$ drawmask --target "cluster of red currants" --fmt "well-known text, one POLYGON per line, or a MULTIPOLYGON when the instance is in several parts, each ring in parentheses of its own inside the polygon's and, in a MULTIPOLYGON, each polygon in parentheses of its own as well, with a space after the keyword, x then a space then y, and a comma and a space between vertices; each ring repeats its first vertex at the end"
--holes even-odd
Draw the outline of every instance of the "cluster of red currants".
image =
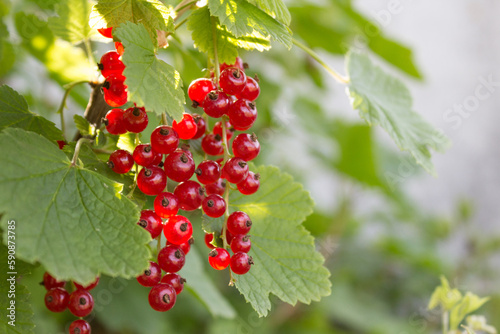
MULTIPOLYGON (((87 286, 83 286, 73 281, 74 288, 73 292, 70 293, 65 289, 66 283, 65 281, 58 281, 47 272, 43 275, 43 282, 41 283, 46 288, 47 292, 45 296, 45 304, 48 309, 53 312, 63 312, 64 310, 69 309, 71 313, 77 317, 82 318, 88 316, 91 312, 94 306, 94 301, 92 296, 89 291, 96 287, 99 281, 99 277, 98 276, 94 282, 87 286)), ((90 324, 86 321, 82 319, 79 319, 72 322, 69 328, 69 334, 91 334, 91 329, 90 324)))

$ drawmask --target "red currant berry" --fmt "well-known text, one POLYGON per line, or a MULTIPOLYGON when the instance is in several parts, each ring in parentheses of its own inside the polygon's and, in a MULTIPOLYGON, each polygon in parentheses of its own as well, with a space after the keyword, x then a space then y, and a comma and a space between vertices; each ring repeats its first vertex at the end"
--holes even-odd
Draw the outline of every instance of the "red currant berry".
POLYGON ((252 222, 247 214, 241 211, 235 211, 228 217, 227 222, 227 230, 235 235, 245 235, 251 230, 252 222))
POLYGON ((184 284, 186 280, 176 273, 171 273, 166 275, 161 279, 161 283, 168 284, 172 286, 175 290, 176 294, 179 295, 183 290, 184 284))
POLYGON ((154 151, 158 152, 162 154, 169 154, 174 151, 177 147, 179 143, 179 137, 176 131, 169 126, 161 125, 154 130, 151 135, 151 145, 154 151))
POLYGON ((47 308, 52 312, 62 312, 67 308, 69 300, 69 295, 66 290, 62 288, 57 287, 51 289, 46 293, 45 298, 45 304, 47 308))
POLYGON ((185 262, 185 253, 181 250, 179 246, 170 245, 161 249, 158 255, 158 263, 163 271, 171 273, 177 272, 184 266, 185 262))
POLYGON ((113 38, 112 33, 113 26, 108 28, 100 28, 96 30, 104 37, 109 38, 113 38))
POLYGON ((240 158, 235 157, 228 160, 225 164, 222 169, 222 177, 231 183, 237 184, 244 180, 247 176, 249 170, 247 162, 240 158))
POLYGON ((176 215, 169 218, 167 222, 164 226, 163 231, 166 238, 169 242, 173 244, 178 245, 182 244, 188 241, 192 236, 193 231, 191 222, 185 217, 180 215, 176 215))
POLYGON ((183 149, 177 149, 167 156, 164 163, 164 169, 167 177, 177 182, 182 182, 188 180, 194 174, 195 168, 195 163, 191 155, 186 153, 183 149))
POLYGON ((236 130, 243 131, 248 130, 254 123, 257 118, 257 109, 254 103, 250 101, 244 99, 240 99, 231 104, 228 113, 229 119, 231 123, 236 130))
POLYGON ((203 137, 201 144, 203 151, 209 155, 218 156, 218 155, 222 155, 224 151, 222 137, 218 135, 212 134, 208 134, 203 137))
POLYGON ((151 234, 151 238, 155 238, 159 236, 160 235, 163 228, 163 223, 159 215, 156 214, 155 211, 151 210, 142 210, 141 213, 140 219, 138 223, 137 224, 144 228, 146 230, 151 234))
POLYGON ((237 187, 241 194, 246 195, 250 195, 255 193, 259 189, 260 183, 260 174, 258 173, 256 174, 251 171, 250 170, 247 176, 244 180, 237 184, 237 187))
POLYGON ((125 84, 125 76, 118 74, 112 74, 107 77, 102 87, 103 88, 104 98, 107 104, 113 107, 119 107, 123 105, 127 102, 128 98, 128 94, 126 90, 127 86, 125 84))
POLYGON ((143 131, 147 127, 148 123, 148 118, 147 113, 144 107, 131 107, 126 110, 123 117, 124 123, 127 131, 134 133, 139 133, 143 131))
POLYGON ((155 198, 154 203, 154 209, 157 215, 163 218, 168 218, 176 215, 179 209, 179 201, 177 197, 173 193, 167 192, 162 192, 155 198))
POLYGON ((138 144, 134 150, 133 154, 133 158, 136 164, 146 167, 153 166, 157 166, 162 160, 162 154, 154 151, 150 144, 138 144))
MULTIPOLYGON (((232 244, 231 243, 234 238, 234 236, 227 228, 226 230, 226 241, 228 244, 232 244)), ((221 238, 222 240, 222 235, 223 229, 221 232, 221 238)))
POLYGON ((65 286, 66 282, 64 281, 59 281, 52 276, 47 272, 45 272, 43 278, 43 284, 46 290, 50 290, 54 288, 62 288, 65 286))
POLYGON ((152 261, 150 261, 150 265, 149 266, 144 272, 144 273, 137 277, 137 280, 140 285, 147 287, 152 287, 158 284, 160 281, 162 273, 160 266, 156 263, 152 261))
POLYGON ((191 211, 195 210, 199 208, 204 197, 204 189, 200 185, 200 184, 192 180, 188 180, 179 184, 174 190, 174 194, 176 195, 179 200, 179 205, 180 209, 187 211, 191 211))
POLYGON ((70 334, 91 334, 91 329, 90 324, 86 321, 82 319, 77 319, 70 324, 69 331, 70 334))
POLYGON ((68 144, 63 140, 58 140, 56 141, 60 150, 61 150, 68 144))
POLYGON ((174 120, 172 124, 172 128, 178 133, 180 139, 182 139, 186 140, 191 139, 196 135, 197 131, 197 125, 195 121, 194 120, 193 116, 187 113, 184 113, 183 116, 182 120, 178 123, 174 120))
MULTIPOLYGON (((232 127, 230 122, 226 122, 226 137, 228 142, 232 137, 234 133, 235 129, 232 127)), ((219 122, 216 122, 213 129, 213 133, 222 137, 223 130, 222 128, 222 124, 219 120, 219 122)))
POLYGON ((222 248, 214 248, 209 254, 208 261, 209 259, 209 263, 214 269, 218 270, 222 270, 228 267, 228 266, 230 262, 230 256, 227 250, 226 250, 222 248))
POLYGON ((251 265, 255 264, 254 263, 252 257, 250 257, 247 253, 241 252, 237 252, 231 257, 230 262, 230 267, 232 272, 236 274, 241 275, 246 274, 250 269, 251 265))
POLYGON ((198 166, 194 172, 196 173, 198 181, 203 184, 206 185, 216 182, 220 177, 221 173, 219 164, 217 162, 210 160, 203 160, 198 166))
POLYGON ((247 77, 247 79, 246 84, 244 88, 237 96, 238 99, 246 99, 250 101, 255 101, 258 97, 260 93, 260 88, 257 80, 253 78, 249 77, 247 77))
POLYGON ((245 65, 240 57, 236 57, 236 60, 234 64, 228 64, 224 63, 220 65, 220 70, 221 72, 225 70, 227 68, 234 67, 238 68, 243 71, 245 69, 245 65))
POLYGON ((260 151, 260 145, 255 134, 249 134, 243 133, 245 134, 239 134, 234 140, 232 144, 232 149, 235 156, 241 158, 246 161, 250 161, 257 157, 260 151))
POLYGON ((123 121, 124 111, 123 109, 115 108, 107 112, 105 117, 104 122, 106 129, 110 134, 115 135, 125 134, 127 131, 125 127, 125 125, 123 121))
POLYGON ((165 189, 167 182, 167 178, 164 170, 159 167, 152 166, 143 168, 139 173, 137 179, 137 186, 144 194, 154 196, 159 194, 165 189))
POLYGON ((220 86, 224 92, 230 95, 235 95, 241 93, 244 88, 246 84, 246 77, 245 73, 241 69, 234 67, 229 67, 222 71, 220 75, 219 82, 220 86))
POLYGON ((202 137, 205 134, 206 130, 206 123, 204 118, 197 114, 193 114, 193 117, 195 122, 197 126, 197 130, 196 134, 190 139, 198 139, 202 137))
POLYGON ((213 242, 214 237, 213 233, 205 233, 205 235, 204 240, 207 247, 211 249, 214 249, 215 247, 216 246, 212 245, 212 240, 213 242))
POLYGON ((251 248, 251 244, 250 237, 249 235, 236 235, 232 240, 230 245, 233 252, 233 253, 242 252, 247 253, 249 252, 251 248))
POLYGON ((209 217, 216 218, 220 217, 225 213, 226 209, 226 204, 222 196, 215 194, 213 194, 206 197, 205 198, 202 203, 202 208, 205 214, 209 216, 209 217))
POLYGON ((120 59, 120 54, 115 51, 108 51, 102 56, 99 64, 97 65, 100 70, 102 75, 106 78, 113 74, 122 75, 123 71, 125 67, 124 63, 120 59))
POLYGON ((216 194, 223 196, 226 186, 226 182, 224 179, 220 179, 215 182, 216 183, 209 184, 205 186, 206 192, 207 195, 216 194))
POLYGON ((165 312, 171 309, 175 305, 176 299, 176 292, 174 288, 169 284, 160 283, 152 288, 148 296, 148 300, 151 307, 155 310, 161 312, 165 312))
POLYGON ((188 88, 188 94, 189 98, 193 101, 193 106, 196 107, 199 105, 203 107, 203 102, 207 94, 216 88, 212 80, 210 79, 200 78, 192 81, 188 88))
POLYGON ((204 100, 203 104, 203 108, 206 114, 214 118, 219 118, 228 112, 231 101, 225 93, 221 91, 216 91, 214 90, 207 94, 204 100))
POLYGON ((183 243, 179 245, 174 244, 167 240, 167 245, 173 245, 179 247, 184 253, 186 255, 188 254, 191 248, 191 245, 194 244, 194 238, 192 237, 188 239, 188 241, 183 243))
POLYGON ((78 317, 84 317, 90 314, 92 310, 94 305, 94 301, 92 295, 88 291, 84 290, 77 290, 70 294, 68 308, 72 314, 78 317))
POLYGON ((82 286, 82 285, 75 282, 73 282, 77 290, 85 290, 89 291, 95 288, 98 284, 100 280, 100 278, 98 275, 95 280, 93 282, 86 286, 82 286))
POLYGON ((119 55, 122 56, 124 52, 124 48, 123 44, 119 42, 115 42, 115 44, 114 42, 115 48, 119 55))
POLYGON ((128 152, 124 150, 117 150, 110 154, 108 165, 113 171, 119 174, 124 174, 130 171, 133 166, 134 162, 132 155, 128 152))

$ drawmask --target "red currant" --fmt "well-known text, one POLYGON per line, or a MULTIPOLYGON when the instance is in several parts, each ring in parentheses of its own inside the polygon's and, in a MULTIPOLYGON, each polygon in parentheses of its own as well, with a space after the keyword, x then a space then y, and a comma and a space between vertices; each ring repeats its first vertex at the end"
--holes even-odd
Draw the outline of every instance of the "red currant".
POLYGON ((186 280, 176 273, 171 273, 166 275, 161 279, 161 283, 168 284, 172 286, 174 288, 177 295, 181 293, 183 290, 184 284, 186 280))
POLYGON ((130 171, 134 164, 134 160, 131 154, 124 150, 117 150, 110 154, 108 165, 113 171, 119 174, 124 174, 130 171))
MULTIPOLYGON (((235 129, 232 127, 230 122, 226 122, 226 137, 228 142, 232 137, 234 133, 235 129)), ((216 122, 213 129, 213 133, 222 137, 223 133, 222 124, 219 120, 219 122, 216 122)))
POLYGON ((179 184, 175 189, 174 193, 179 200, 179 205, 180 209, 187 211, 191 211, 195 210, 199 208, 204 197, 204 189, 195 181, 189 180, 179 184))
POLYGON ((207 94, 204 100, 203 104, 203 108, 206 114, 211 117, 215 118, 219 118, 228 112, 229 107, 231 103, 231 101, 227 95, 223 92, 214 90, 207 94))
POLYGON ((119 55, 122 56, 124 52, 124 48, 123 44, 119 42, 115 42, 115 44, 114 42, 115 48, 119 55))
POLYGON ((228 113, 229 119, 231 123, 236 130, 243 131, 248 130, 254 123, 257 117, 257 109, 254 103, 250 101, 244 99, 240 99, 231 104, 228 113))
POLYGON ((68 144, 63 140, 57 140, 57 143, 60 150, 61 150, 68 144))
POLYGON ((179 245, 174 244, 167 240, 167 245, 173 245, 179 247, 184 253, 186 255, 188 254, 191 248, 191 245, 194 244, 194 238, 192 237, 188 239, 188 241, 183 243, 179 245))
POLYGON ((217 162, 210 160, 203 160, 198 166, 194 172, 196 173, 198 181, 202 184, 207 185, 216 182, 220 177, 221 173, 219 164, 217 162))
POLYGON ((216 194, 223 196, 226 186, 226 181, 223 179, 218 179, 215 183, 209 184, 205 186, 206 192, 207 195, 216 194))
POLYGON ((222 248, 214 248, 209 254, 208 261, 209 259, 209 263, 214 269, 218 270, 222 270, 228 267, 228 266, 230 262, 230 256, 227 250, 226 250, 222 248))
POLYGON ((174 120, 172 124, 172 128, 178 133, 180 139, 182 139, 186 140, 191 139, 196 135, 197 131, 197 125, 195 121, 194 120, 193 116, 187 113, 184 113, 183 116, 182 120, 178 123, 174 120))
POLYGON ((251 248, 251 244, 250 237, 249 235, 236 235, 232 240, 230 246, 233 253, 242 252, 247 253, 249 252, 251 248))
POLYGON ((100 280, 100 278, 98 275, 95 280, 93 282, 86 286, 83 286, 75 282, 73 282, 77 290, 85 290, 89 291, 95 288, 98 284, 100 280))
POLYGON ((260 183, 260 174, 256 174, 251 171, 250 170, 247 176, 244 180, 237 184, 237 187, 240 192, 241 193, 245 195, 250 195, 255 193, 259 189, 260 183))
POLYGON ((123 117, 124 123, 127 131, 134 133, 139 133, 143 131, 147 127, 148 123, 148 118, 147 113, 144 107, 131 107, 126 110, 123 117))
POLYGON ((211 249, 214 249, 215 247, 216 246, 212 245, 212 240, 213 242, 214 237, 213 233, 205 233, 205 235, 204 240, 207 247, 211 249))
POLYGON ((158 215, 152 210, 142 210, 141 213, 140 219, 137 224, 141 226, 151 234, 151 238, 155 238, 160 235, 163 228, 163 224, 162 220, 159 215, 158 215))
POLYGON ((162 154, 154 151, 150 144, 138 144, 134 150, 133 154, 133 158, 136 164, 141 166, 148 167, 153 165, 157 166, 162 160, 162 154))
POLYGON ((203 151, 209 155, 218 156, 218 155, 222 155, 224 151, 222 137, 218 135, 214 134, 208 134, 203 137, 201 144, 203 151))
POLYGON ((94 301, 92 295, 88 291, 84 290, 77 290, 70 294, 68 308, 72 314, 78 317, 84 317, 90 314, 92 310, 94 305, 94 301))
POLYGON ((236 158, 230 158, 225 164, 222 169, 222 177, 231 183, 237 184, 244 180, 247 176, 249 170, 247 162, 240 158, 234 157, 236 158))
POLYGON ((257 157, 260 152, 260 145, 255 134, 248 134, 244 133, 238 135, 234 140, 232 144, 232 149, 235 156, 243 159, 246 161, 250 161, 257 157))
POLYGON ((232 272, 236 274, 241 275, 246 274, 250 269, 251 265, 255 264, 254 263, 252 257, 250 257, 247 253, 241 252, 237 252, 231 257, 230 262, 230 267, 232 272))
POLYGON ((228 64, 224 63, 220 65, 220 70, 221 72, 225 70, 225 69, 230 67, 234 67, 238 68, 243 71, 245 69, 245 65, 240 57, 236 57, 235 63, 233 64, 228 64))
POLYGON ((192 81, 188 88, 188 94, 189 98, 193 101, 193 106, 195 107, 199 105, 203 107, 203 102, 207 94, 216 88, 212 80, 210 79, 200 78, 192 81))
POLYGON ((167 182, 167 178, 164 170, 159 167, 152 166, 143 168, 139 173, 137 179, 137 186, 144 194, 153 196, 161 193, 165 189, 167 182))
POLYGON ((103 88, 104 98, 107 104, 113 107, 119 107, 123 105, 127 102, 128 98, 128 94, 126 90, 127 86, 125 84, 125 76, 118 74, 112 74, 107 77, 102 87, 103 88))
POLYGON ((151 307, 155 310, 161 312, 165 312, 171 309, 175 305, 176 299, 176 293, 174 288, 169 284, 160 283, 152 288, 148 296, 148 300, 151 307))
POLYGON ((70 324, 69 331, 70 334, 89 334, 91 333, 91 329, 90 324, 86 321, 82 319, 77 319, 70 324))
POLYGON ((99 65, 98 63, 98 67, 100 70, 102 75, 106 78, 110 76, 111 74, 122 75, 123 71, 125 67, 124 63, 120 59, 120 54, 115 51, 109 51, 102 55, 99 65))
POLYGON ((235 235, 244 235, 246 234, 251 230, 252 222, 247 214, 241 211, 235 211, 228 217, 227 222, 227 230, 235 235))
POLYGON ((59 281, 52 276, 47 272, 45 272, 43 278, 43 284, 46 290, 50 290, 54 288, 62 288, 65 286, 66 282, 64 281, 59 281))
MULTIPOLYGON (((226 241, 228 244, 232 244, 231 243, 235 236, 227 229, 226 230, 226 241)), ((221 232, 221 238, 222 240, 223 231, 222 229, 221 232)))
POLYGON ((147 287, 152 287, 158 284, 160 281, 162 273, 160 266, 156 263, 152 261, 150 261, 150 265, 149 266, 144 272, 144 273, 137 277, 137 280, 140 285, 147 287))
POLYGON ((246 99, 250 101, 255 101, 258 97, 260 93, 260 88, 257 80, 253 78, 247 76, 247 79, 246 84, 244 88, 237 96, 238 99, 246 99))
POLYGON ((158 152, 162 154, 169 154, 174 151, 177 147, 179 143, 179 137, 176 131, 169 126, 165 125, 161 125, 154 130, 151 135, 151 145, 154 151, 158 152))
POLYGON ((45 296, 45 304, 47 308, 52 312, 62 312, 67 308, 69 300, 69 294, 65 289, 58 287, 50 289, 45 296))
POLYGON ((219 82, 220 86, 224 92, 230 95, 235 95, 240 93, 244 89, 246 82, 246 77, 245 73, 241 69, 234 67, 230 67, 223 70, 220 75, 219 82))
POLYGON ((167 222, 164 226, 163 231, 166 238, 169 242, 173 244, 178 245, 182 244, 188 241, 192 236, 193 231, 191 222, 185 217, 180 215, 176 215, 169 218, 167 222))
POLYGON ((183 149, 177 149, 167 156, 164 163, 164 169, 166 173, 167 177, 177 182, 182 182, 188 180, 194 174, 195 168, 195 163, 191 155, 186 153, 183 149))
POLYGON ((197 126, 197 130, 196 134, 190 139, 198 139, 202 137, 205 134, 206 130, 206 123, 204 118, 197 114, 193 114, 193 118, 197 126))
POLYGON ((106 129, 110 134, 115 135, 125 134, 127 131, 125 127, 125 125, 123 121, 124 111, 123 109, 115 108, 109 111, 108 111, 105 117, 104 123, 106 127, 106 129))
POLYGON ((109 38, 113 38, 112 33, 113 26, 108 28, 100 28, 96 30, 104 37, 109 38))
POLYGON ((222 197, 222 196, 215 194, 211 194, 213 195, 209 195, 203 200, 202 204, 202 208, 205 214, 209 216, 209 217, 216 218, 220 217, 225 213, 226 209, 226 203, 222 197))
POLYGON ((167 192, 162 192, 155 198, 154 203, 154 209, 157 215, 163 218, 168 218, 172 216, 176 215, 179 209, 179 201, 177 197, 173 193, 167 192))
POLYGON ((163 271, 171 273, 177 272, 184 266, 185 262, 185 253, 181 250, 179 246, 170 245, 161 249, 158 255, 158 263, 163 271))

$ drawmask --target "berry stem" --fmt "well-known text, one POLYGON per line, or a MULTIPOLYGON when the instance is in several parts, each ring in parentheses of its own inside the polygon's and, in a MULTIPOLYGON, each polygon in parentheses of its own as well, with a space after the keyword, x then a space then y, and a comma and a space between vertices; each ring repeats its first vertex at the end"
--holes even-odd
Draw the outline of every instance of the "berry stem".
POLYGON ((168 121, 166 115, 166 113, 162 113, 162 119, 161 123, 164 125, 168 125, 168 121))
POLYGON ((65 92, 63 96, 63 98, 57 112, 58 113, 60 114, 61 128, 62 134, 64 139, 66 140, 65 131, 64 113, 64 109, 66 106, 66 102, 69 95, 71 91, 76 85, 84 83, 89 83, 89 81, 77 81, 64 86, 65 90, 65 92))
POLYGON ((71 161, 71 167, 75 166, 78 159, 78 156, 83 142, 92 142, 93 140, 86 138, 80 138, 77 142, 72 160, 71 161))
POLYGON ((321 65, 322 65, 327 72, 337 81, 342 84, 347 84, 350 82, 349 78, 346 78, 341 75, 330 67, 321 59, 317 53, 316 53, 311 49, 302 43, 295 39, 293 39, 293 43, 307 53, 321 65))
POLYGON ((161 234, 156 238, 157 242, 157 253, 160 253, 161 247, 162 249, 161 244, 161 234))
POLYGON ((211 22, 212 34, 214 50, 214 63, 215 81, 217 88, 220 89, 219 81, 220 73, 219 60, 218 56, 217 43, 217 35, 215 17, 211 16, 211 22))
POLYGON ((176 18, 180 16, 184 13, 183 9, 190 7, 191 5, 196 3, 198 1, 188 0, 182 0, 174 9, 174 11, 177 13, 176 18))

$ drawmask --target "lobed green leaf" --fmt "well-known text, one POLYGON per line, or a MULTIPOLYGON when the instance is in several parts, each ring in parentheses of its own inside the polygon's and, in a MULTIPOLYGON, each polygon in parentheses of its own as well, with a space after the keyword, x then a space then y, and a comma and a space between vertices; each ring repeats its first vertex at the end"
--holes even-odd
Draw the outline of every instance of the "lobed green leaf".
POLYGON ((92 33, 92 30, 88 24, 90 12, 91 12, 92 6, 90 2, 86 0, 69 0, 61 2, 57 7, 56 6, 58 17, 49 17, 48 22, 49 27, 55 35, 71 43, 76 44, 90 37, 92 33))

